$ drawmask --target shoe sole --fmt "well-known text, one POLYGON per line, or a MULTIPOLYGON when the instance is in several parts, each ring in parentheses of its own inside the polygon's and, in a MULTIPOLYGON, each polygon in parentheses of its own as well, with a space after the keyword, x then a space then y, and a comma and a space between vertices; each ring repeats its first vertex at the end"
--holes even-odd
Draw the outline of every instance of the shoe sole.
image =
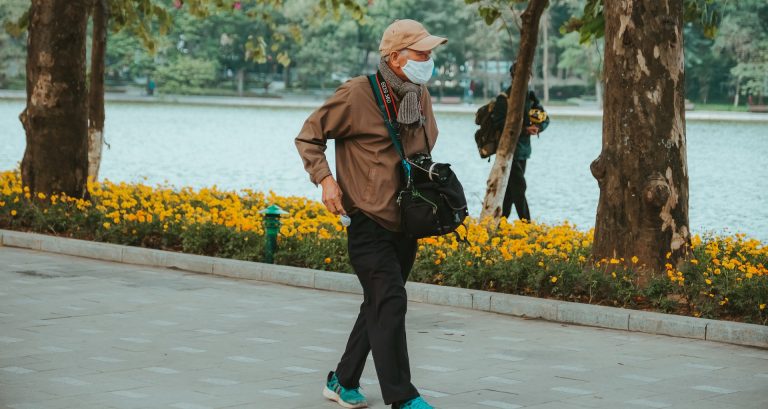
POLYGON ((340 405, 345 408, 351 409, 368 408, 368 403, 352 404, 348 403, 342 400, 338 394, 331 390, 326 386, 323 390, 323 396, 328 399, 336 402, 340 405))

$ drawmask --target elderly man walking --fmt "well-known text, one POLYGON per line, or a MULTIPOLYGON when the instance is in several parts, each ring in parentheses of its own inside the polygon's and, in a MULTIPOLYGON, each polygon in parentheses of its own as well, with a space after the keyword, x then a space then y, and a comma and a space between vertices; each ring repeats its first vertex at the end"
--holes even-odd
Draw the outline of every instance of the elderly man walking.
POLYGON ((365 76, 356 77, 339 87, 329 99, 307 119, 295 142, 311 181, 322 186, 322 201, 331 213, 352 218, 348 230, 348 251, 352 266, 362 286, 364 295, 359 314, 350 334, 345 351, 336 369, 328 374, 323 394, 346 408, 360 408, 369 406, 361 393, 359 383, 368 355, 371 351, 384 401, 393 408, 408 409, 428 409, 432 407, 422 399, 411 381, 405 326, 407 303, 405 283, 415 260, 417 242, 402 232, 396 194, 403 188, 400 172, 400 158, 385 124, 381 109, 394 109, 389 114, 396 118, 396 123, 406 156, 429 151, 436 141, 438 132, 426 86, 434 68, 431 52, 436 47, 447 42, 445 38, 430 35, 420 23, 412 20, 398 20, 385 29, 380 44, 381 59, 375 81, 371 81, 365 76), (324 152, 328 139, 335 139, 336 179, 332 174, 324 152), (388 105, 380 107, 375 93, 388 105))

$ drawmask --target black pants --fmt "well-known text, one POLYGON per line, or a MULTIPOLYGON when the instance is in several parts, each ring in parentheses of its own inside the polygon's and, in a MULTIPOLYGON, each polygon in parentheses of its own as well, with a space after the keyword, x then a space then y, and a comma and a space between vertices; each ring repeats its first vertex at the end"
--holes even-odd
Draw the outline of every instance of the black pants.
POLYGON ((410 368, 406 342, 405 319, 407 304, 405 283, 415 260, 417 245, 415 240, 407 238, 403 234, 389 231, 359 211, 352 218, 352 222, 348 229, 348 249, 351 263, 362 286, 364 294, 358 317, 350 335, 345 351, 336 369, 339 383, 346 388, 359 388, 359 383, 369 351, 372 351, 375 366, 384 401, 388 404, 407 400, 420 396, 410 380, 410 368))
POLYGON ((525 192, 527 187, 524 175, 526 166, 526 160, 513 160, 510 172, 510 177, 506 189, 502 208, 504 217, 509 218, 511 211, 512 203, 514 205, 519 218, 529 221, 531 220, 528 204, 525 196, 525 192))

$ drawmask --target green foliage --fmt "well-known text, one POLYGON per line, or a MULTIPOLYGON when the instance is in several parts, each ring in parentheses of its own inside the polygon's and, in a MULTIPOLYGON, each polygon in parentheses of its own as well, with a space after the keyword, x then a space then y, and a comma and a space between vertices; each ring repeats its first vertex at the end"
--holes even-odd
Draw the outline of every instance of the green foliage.
POLYGON ((219 224, 209 223, 196 223, 179 232, 181 247, 184 252, 203 255, 216 255, 220 257, 254 261, 259 261, 263 260, 264 244, 264 238, 256 233, 247 231, 235 231, 219 224))
MULTIPOLYGON (((604 0, 587 0, 580 16, 573 17, 562 26, 561 30, 563 34, 574 31, 579 32, 581 43, 587 43, 594 39, 602 38, 605 33, 604 0)), ((717 32, 717 28, 722 18, 722 9, 728 4, 728 0, 684 0, 684 21, 693 23, 703 31, 708 38, 714 38, 717 32)))
POLYGON ((587 44, 593 39, 598 39, 604 37, 605 21, 603 11, 603 0, 587 0, 582 12, 581 16, 571 18, 562 26, 560 30, 563 35, 572 32, 579 32, 579 40, 581 44, 587 44))
POLYGON ((602 58, 604 45, 602 40, 597 40, 590 44, 581 44, 579 33, 571 32, 558 39, 556 44, 562 50, 557 64, 557 68, 569 70, 574 74, 586 79, 592 84, 602 78, 602 58))
POLYGON ((159 88, 168 93, 191 93, 205 87, 210 86, 216 81, 218 65, 215 61, 200 59, 188 56, 181 56, 166 64, 157 68, 155 75, 159 88))
POLYGON ((0 30, 0 88, 4 88, 12 85, 19 73, 23 71, 23 67, 26 51, 26 40, 23 34, 23 30, 19 29, 20 24, 26 24, 27 13, 26 12, 28 5, 25 0, 6 0, 0 3, 0 22, 4 22, 5 31, 0 30))
POLYGON ((768 3, 758 0, 743 0, 734 4, 729 8, 721 26, 721 31, 715 40, 712 53, 733 60, 737 63, 730 70, 731 75, 735 78, 735 83, 739 83, 741 94, 763 96, 768 95, 768 3))
MULTIPOLYGON (((714 46, 715 41, 706 37, 700 30, 689 23, 684 29, 686 97, 697 102, 697 110, 704 103, 712 101, 727 101, 732 92, 730 69, 736 65, 734 58, 728 54, 717 51, 714 46)), ((713 108, 707 107, 702 109, 709 110, 713 108)), ((724 25, 721 30, 725 29, 724 25)))

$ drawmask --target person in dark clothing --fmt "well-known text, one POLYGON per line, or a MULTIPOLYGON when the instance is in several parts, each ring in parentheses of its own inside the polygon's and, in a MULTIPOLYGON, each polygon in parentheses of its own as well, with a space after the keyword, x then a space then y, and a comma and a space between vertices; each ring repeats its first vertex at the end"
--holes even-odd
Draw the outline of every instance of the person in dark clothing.
MULTIPOLYGON (((504 217, 509 218, 513 203, 520 220, 531 221, 530 212, 525 194, 527 185, 524 175, 527 161, 530 157, 532 151, 531 142, 531 135, 537 135, 546 129, 550 121, 548 115, 544 114, 545 110, 533 90, 529 90, 525 103, 523 119, 523 124, 516 147, 503 202, 502 213, 504 217), (537 118, 532 121, 532 111, 541 113, 533 116, 537 118)), ((498 96, 491 115, 494 125, 499 129, 503 129, 506 119, 508 106, 507 97, 511 92, 511 84, 504 93, 498 96)), ((515 63, 510 69, 510 74, 513 80, 514 75, 515 63)))
MULTIPOLYGON (((407 293, 404 285, 413 266, 418 246, 417 241, 403 231, 397 198, 403 184, 398 170, 401 166, 401 159, 391 139, 367 76, 360 76, 347 81, 319 108, 310 115, 296 139, 296 146, 312 182, 323 187, 323 203, 331 213, 352 219, 347 229, 349 259, 363 289, 363 298, 357 319, 348 338, 345 350, 335 370, 328 373, 322 395, 349 409, 368 407, 368 402, 360 389, 360 380, 368 356, 372 355, 383 401, 394 409, 432 409, 412 383, 406 336, 407 293), (336 178, 329 166, 325 153, 329 138, 335 140, 336 178)), ((426 86, 434 71, 434 62, 431 57, 432 50, 447 42, 445 38, 431 35, 419 22, 404 19, 393 22, 384 32, 379 49, 381 57, 377 73, 385 80, 379 83, 379 90, 391 90, 401 138, 406 156, 429 152, 437 141, 438 131, 429 92, 426 86)))

